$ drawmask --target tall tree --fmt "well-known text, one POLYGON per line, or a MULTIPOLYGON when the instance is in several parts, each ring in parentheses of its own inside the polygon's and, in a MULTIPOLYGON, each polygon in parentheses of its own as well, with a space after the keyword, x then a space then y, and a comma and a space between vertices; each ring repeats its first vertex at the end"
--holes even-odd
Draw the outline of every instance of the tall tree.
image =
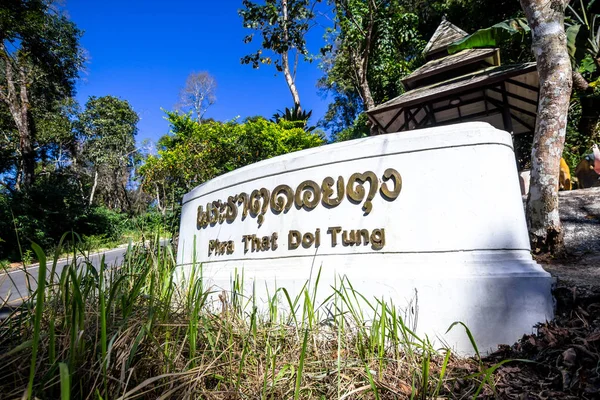
MULTIPOLYGON (((274 64, 277 71, 283 73, 293 99, 295 107, 301 109, 300 97, 296 85, 296 73, 300 56, 309 61, 309 52, 307 48, 305 38, 307 33, 314 23, 315 16, 314 7, 321 0, 267 0, 262 4, 247 0, 243 0, 243 9, 238 11, 243 20, 243 26, 259 33, 262 37, 261 47, 255 52, 242 58, 241 63, 250 64, 256 69, 262 64, 274 64)), ((251 43, 255 33, 245 36, 244 43, 251 43)))
POLYGON ((347 121, 353 113, 367 110, 402 93, 401 78, 413 69, 425 44, 417 30, 418 18, 414 13, 408 11, 401 0, 366 1, 360 0, 334 0, 336 28, 326 47, 322 49, 323 58, 322 67, 326 75, 319 81, 319 86, 334 95, 335 100, 328 113, 328 119, 347 121))
POLYGON ((71 96, 74 90, 74 84, 84 60, 82 51, 78 43, 81 33, 74 24, 53 7, 53 0, 4 0, 0 6, 0 103, 8 109, 17 135, 17 155, 18 163, 15 186, 18 190, 32 186, 35 176, 36 154, 35 146, 36 132, 34 109, 38 112, 53 107, 56 102, 71 96))
POLYGON ((215 78, 205 70, 200 72, 192 72, 187 78, 185 86, 181 89, 177 109, 186 111, 190 111, 195 115, 198 122, 200 123, 208 108, 214 104, 216 100, 215 94, 217 85, 215 78))
POLYGON ((82 145, 82 162, 90 177, 91 185, 88 198, 89 205, 93 205, 97 192, 102 195, 103 204, 111 208, 125 210, 129 205, 127 186, 131 171, 134 166, 136 152, 135 139, 139 117, 128 102, 112 96, 97 97, 91 96, 87 102, 77 124, 82 145))
POLYGON ((540 84, 538 115, 536 122, 532 155, 531 184, 527 202, 527 218, 532 245, 536 251, 555 251, 562 245, 562 230, 558 206, 558 197, 560 162, 565 140, 569 103, 572 87, 572 76, 571 63, 567 47, 567 40, 564 28, 564 16, 569 0, 520 0, 532 32, 532 49, 536 58, 540 84))

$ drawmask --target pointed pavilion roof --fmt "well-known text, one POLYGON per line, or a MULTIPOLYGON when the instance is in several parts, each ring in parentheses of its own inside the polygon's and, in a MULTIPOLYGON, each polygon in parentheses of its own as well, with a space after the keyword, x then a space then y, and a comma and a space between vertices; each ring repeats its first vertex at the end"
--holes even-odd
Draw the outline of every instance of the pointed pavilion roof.
POLYGON ((448 21, 443 17, 442 21, 427 44, 423 52, 427 56, 446 49, 449 45, 469 35, 468 33, 448 21))
POLYGON ((466 32, 449 22, 444 18, 428 43, 423 53, 428 61, 401 81, 406 90, 403 94, 371 109, 366 112, 370 122, 376 126, 381 133, 399 132, 431 126, 452 124, 457 122, 478 121, 489 122, 492 126, 517 134, 533 134, 537 115, 539 80, 535 63, 508 65, 501 66, 499 49, 495 48, 466 49, 454 54, 448 54, 447 48, 453 43, 467 36, 466 32))
MULTIPOLYGON (((454 54, 444 57, 431 60, 408 75, 401 80, 405 88, 409 90, 423 85, 423 80, 434 76, 438 76, 448 71, 454 70, 468 65, 477 63, 479 64, 486 63, 490 65, 500 65, 500 58, 499 49, 495 48, 485 48, 481 49, 466 49, 454 54)), ((436 81, 449 79, 447 78, 443 79, 441 78, 436 81)))

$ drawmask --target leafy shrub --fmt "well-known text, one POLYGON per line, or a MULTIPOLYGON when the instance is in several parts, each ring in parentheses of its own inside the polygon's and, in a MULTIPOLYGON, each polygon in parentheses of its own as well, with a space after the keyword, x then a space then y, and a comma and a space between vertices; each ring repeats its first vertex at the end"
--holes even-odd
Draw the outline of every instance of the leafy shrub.
POLYGON ((8 193, 0 193, 0 259, 21 260, 23 256, 20 249, 29 247, 30 242, 38 243, 49 249, 54 248, 63 234, 70 231, 89 237, 94 236, 109 241, 118 241, 123 234, 125 227, 126 216, 110 210, 104 207, 89 207, 85 198, 81 196, 78 186, 68 175, 50 174, 46 176, 40 175, 33 186, 27 191, 8 193))
POLYGON ((164 212, 170 211, 176 214, 179 203, 183 194, 199 184, 240 167, 279 155, 322 145, 324 141, 319 132, 305 132, 303 121, 297 122, 282 120, 278 123, 268 121, 260 117, 248 119, 241 124, 234 121, 225 123, 211 121, 200 124, 188 115, 168 112, 167 118, 171 125, 171 135, 164 136, 159 141, 158 156, 149 156, 145 164, 140 170, 143 177, 143 186, 145 191, 153 196, 160 196, 155 205, 164 212))
POLYGON ((331 139, 332 142, 339 142, 361 138, 369 136, 369 132, 368 119, 365 113, 361 113, 356 119, 353 125, 334 134, 331 139))
POLYGON ((120 239, 126 227, 126 216, 102 206, 90 208, 88 212, 83 215, 77 222, 75 230, 80 233, 86 235, 102 236, 107 239, 115 241, 120 239))
POLYGON ((47 248, 52 248, 64 232, 69 231, 73 228, 80 215, 84 214, 87 204, 80 194, 79 189, 70 176, 59 173, 55 174, 39 175, 34 185, 25 191, 5 193, 0 197, 0 210, 2 238, 4 242, 0 243, 0 258, 7 258, 17 260, 21 258, 19 242, 24 247, 29 247, 29 242, 36 242, 47 248))

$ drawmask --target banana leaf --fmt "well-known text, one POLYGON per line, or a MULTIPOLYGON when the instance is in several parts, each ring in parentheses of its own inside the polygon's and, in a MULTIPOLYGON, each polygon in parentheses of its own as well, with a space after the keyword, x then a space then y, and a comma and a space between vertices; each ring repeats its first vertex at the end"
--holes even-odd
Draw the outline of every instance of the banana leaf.
POLYGON ((516 18, 503 21, 485 29, 481 29, 470 35, 450 45, 448 49, 449 55, 466 49, 477 48, 483 48, 496 47, 501 43, 511 39, 517 35, 523 36, 531 31, 525 18, 516 18))
POLYGON ((586 56, 587 52, 587 42, 589 35, 589 31, 587 27, 583 25, 579 24, 574 24, 566 28, 567 42, 567 46, 569 55, 573 64, 578 66, 586 56))

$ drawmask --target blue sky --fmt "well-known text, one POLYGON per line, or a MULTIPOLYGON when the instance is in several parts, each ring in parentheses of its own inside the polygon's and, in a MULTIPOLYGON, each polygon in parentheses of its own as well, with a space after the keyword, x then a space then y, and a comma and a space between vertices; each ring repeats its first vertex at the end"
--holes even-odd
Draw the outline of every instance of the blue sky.
MULTIPOLYGON (((242 27, 237 11, 241 6, 241 0, 172 0, 168 2, 151 0, 67 0, 66 9, 70 18, 84 33, 81 43, 88 53, 89 60, 77 86, 77 99, 83 105, 89 96, 113 95, 129 101, 140 117, 138 142, 148 139, 155 141, 170 129, 160 108, 172 110, 177 101, 177 96, 189 73, 196 71, 209 71, 217 80, 217 101, 205 115, 220 120, 259 115, 269 117, 278 110, 294 105, 284 78, 271 66, 264 66, 257 70, 240 63, 240 58, 255 49, 260 43, 244 44, 243 39, 250 31, 242 27)), ((316 122, 326 111, 327 101, 320 96, 315 85, 322 73, 316 63, 300 65, 297 77, 297 84, 304 110, 313 110, 312 122, 316 122)), ((322 43, 322 30, 316 27, 309 35, 309 49, 316 54, 322 43)))

